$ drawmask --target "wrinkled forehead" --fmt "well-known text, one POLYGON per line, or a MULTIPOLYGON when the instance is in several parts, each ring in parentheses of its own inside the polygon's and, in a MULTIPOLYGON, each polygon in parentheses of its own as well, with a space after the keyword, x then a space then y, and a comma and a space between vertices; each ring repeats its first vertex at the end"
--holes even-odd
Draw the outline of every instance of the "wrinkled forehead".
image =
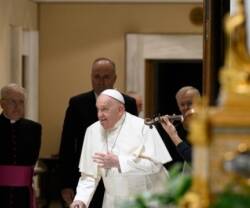
POLYGON ((191 94, 186 94, 180 97, 179 98, 178 100, 177 98, 177 104, 180 106, 187 105, 191 106, 193 104, 193 100, 194 96, 191 94))
POLYGON ((178 96, 178 100, 191 99, 193 99, 196 95, 196 93, 195 92, 191 90, 188 90, 182 93, 178 96))

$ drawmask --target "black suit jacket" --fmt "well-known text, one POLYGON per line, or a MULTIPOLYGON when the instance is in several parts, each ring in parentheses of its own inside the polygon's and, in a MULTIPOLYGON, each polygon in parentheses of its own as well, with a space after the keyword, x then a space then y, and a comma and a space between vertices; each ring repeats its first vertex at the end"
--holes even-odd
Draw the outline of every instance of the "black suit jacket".
MULTIPOLYGON (((75 189, 77 185, 80 175, 78 167, 85 132, 88 126, 89 126, 98 120, 97 116, 96 99, 95 95, 93 90, 70 98, 69 104, 66 113, 62 133, 60 149, 59 158, 61 178, 61 188, 71 188, 75 189)), ((132 114, 138 115, 136 107, 136 103, 134 98, 128 96, 123 94, 125 101, 125 109, 132 114)), ((91 205, 90 207, 98 208, 101 204, 100 203, 97 205, 91 205)), ((99 196, 98 199, 92 201, 96 201, 98 200, 102 202, 99 196)))
MULTIPOLYGON (((34 166, 38 158, 40 149, 41 141, 41 126, 39 123, 26 119, 21 119, 13 124, 10 123, 10 120, 5 117, 2 113, 0 116, 0 165, 34 166)), ((11 207, 15 208, 20 207, 29 207, 29 191, 28 187, 0 187, 0 207, 11 207), (12 203, 12 206, 9 204, 12 203)))

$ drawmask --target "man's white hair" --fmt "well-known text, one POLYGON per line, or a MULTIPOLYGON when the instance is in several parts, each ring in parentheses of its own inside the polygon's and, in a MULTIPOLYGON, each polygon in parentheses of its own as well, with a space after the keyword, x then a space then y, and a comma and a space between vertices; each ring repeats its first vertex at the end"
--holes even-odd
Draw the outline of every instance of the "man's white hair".
POLYGON ((11 83, 1 88, 0 95, 0 99, 2 99, 6 98, 9 92, 11 91, 15 91, 19 92, 23 94, 25 94, 25 89, 17 84, 15 83, 11 83))

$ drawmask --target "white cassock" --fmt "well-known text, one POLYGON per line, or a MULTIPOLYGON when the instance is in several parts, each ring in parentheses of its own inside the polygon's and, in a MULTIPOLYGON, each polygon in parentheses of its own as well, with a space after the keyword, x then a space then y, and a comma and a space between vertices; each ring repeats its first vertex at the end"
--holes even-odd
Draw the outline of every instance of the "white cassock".
POLYGON ((162 140, 158 132, 154 127, 151 129, 144 124, 144 120, 138 117, 132 115, 126 112, 120 120, 116 124, 114 128, 108 131, 103 128, 99 121, 96 122, 89 127, 86 132, 80 160, 79 167, 81 174, 77 188, 77 193, 74 200, 82 200, 88 207, 96 187, 101 177, 104 180, 105 192, 103 204, 103 208, 117 208, 119 203, 135 195, 146 191, 157 192, 165 190, 166 186, 167 173, 162 164, 171 161, 171 157, 162 140), (98 152, 104 153, 111 152, 118 156, 120 165, 120 172, 117 168, 105 169, 98 167, 96 163, 93 162, 93 155, 98 152))

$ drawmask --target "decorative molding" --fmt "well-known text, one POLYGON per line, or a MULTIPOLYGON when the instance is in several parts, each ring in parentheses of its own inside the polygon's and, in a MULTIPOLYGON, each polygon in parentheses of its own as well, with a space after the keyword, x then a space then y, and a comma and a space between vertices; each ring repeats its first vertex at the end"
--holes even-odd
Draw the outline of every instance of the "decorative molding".
POLYGON ((24 31, 23 34, 23 54, 26 58, 24 69, 24 80, 25 86, 24 86, 27 92, 27 98, 25 108, 25 114, 26 118, 27 118, 37 121, 39 120, 38 111, 39 113, 39 32, 30 30, 28 31, 24 31))
MULTIPOLYGON (((203 40, 202 35, 180 35, 158 34, 127 34, 126 37, 126 91, 134 91, 138 93, 142 96, 144 104, 145 102, 145 60, 148 59, 162 60, 171 59, 182 59, 186 60, 191 59, 202 59, 203 53, 203 40)), ((144 114, 144 108, 142 113, 144 114)))
POLYGON ((34 2, 39 3, 201 3, 204 1, 202 0, 33 0, 34 2))
POLYGON ((38 31, 26 30, 20 26, 16 26, 10 25, 11 37, 11 61, 10 59, 11 67, 11 82, 16 83, 24 87, 27 93, 27 97, 25 105, 25 117, 33 120, 38 121, 38 107, 39 101, 38 103, 39 95, 39 68, 38 64, 39 52, 39 36, 38 31))

